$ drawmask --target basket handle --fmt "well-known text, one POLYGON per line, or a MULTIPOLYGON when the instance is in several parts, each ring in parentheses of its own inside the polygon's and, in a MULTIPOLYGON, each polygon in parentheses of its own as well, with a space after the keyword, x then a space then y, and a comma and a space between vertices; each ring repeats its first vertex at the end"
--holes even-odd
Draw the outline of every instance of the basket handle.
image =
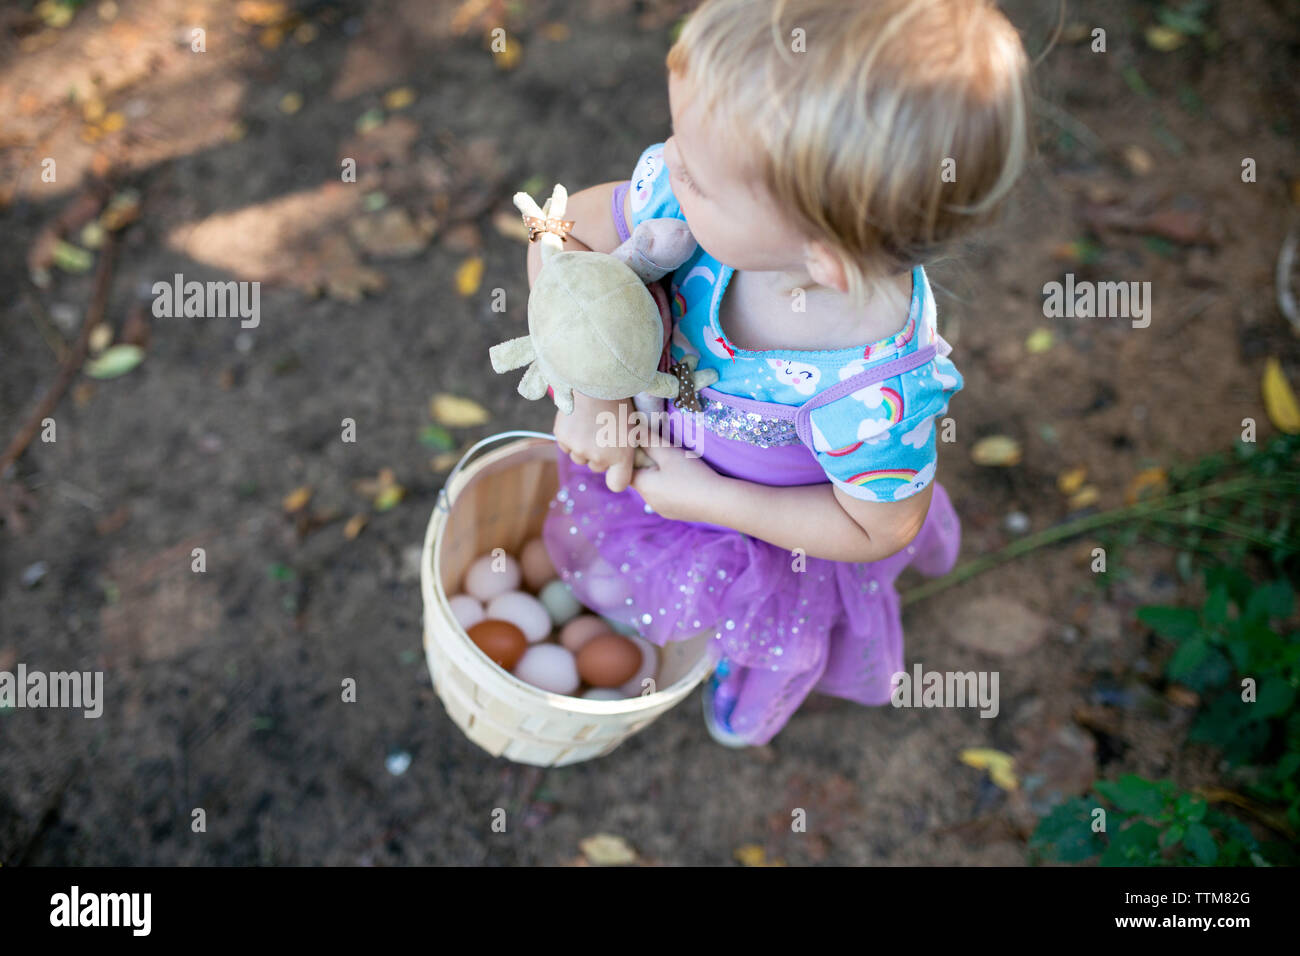
POLYGON ((489 436, 479 441, 470 447, 452 469, 439 492, 436 508, 445 513, 449 510, 449 505, 447 489, 452 486, 456 478, 463 469, 477 454, 481 449, 507 439, 529 437, 555 440, 555 435, 527 430, 512 430, 489 436))

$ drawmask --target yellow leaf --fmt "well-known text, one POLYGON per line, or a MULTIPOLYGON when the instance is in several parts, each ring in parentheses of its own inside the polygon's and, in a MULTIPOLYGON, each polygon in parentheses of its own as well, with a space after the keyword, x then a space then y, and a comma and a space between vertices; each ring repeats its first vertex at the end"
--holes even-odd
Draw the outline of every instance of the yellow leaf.
POLYGON ((460 458, 460 453, 452 451, 441 453, 433 457, 430 461, 430 466, 433 471, 437 473, 442 473, 447 472, 456 465, 460 458))
POLYGON ((518 63, 522 55, 522 48, 519 40, 514 37, 508 37, 504 47, 500 52, 495 54, 496 63, 499 68, 505 70, 513 69, 518 63))
POLYGON ((104 115, 99 125, 102 131, 106 133, 111 133, 121 130, 125 125, 125 117, 123 113, 116 111, 112 111, 104 115))
POLYGON ((296 92, 288 92, 279 100, 279 108, 283 113, 291 115, 299 111, 303 104, 303 98, 301 94, 296 92))
POLYGON ((455 284, 458 294, 463 297, 470 296, 479 289, 484 270, 484 261, 481 257, 475 256, 465 260, 457 269, 455 275, 455 284))
POLYGON ((397 505, 403 498, 405 493, 405 489, 399 485, 392 485, 383 489, 375 498, 374 503, 376 510, 381 512, 389 510, 397 505))
POLYGON ((292 514, 302 510, 312 498, 313 490, 311 486, 300 486, 285 497, 282 503, 283 510, 287 513, 292 514))
POLYGON ((1261 384, 1265 407, 1269 418, 1277 429, 1287 434, 1300 434, 1300 406, 1277 358, 1268 358, 1261 384))
POLYGON ((1054 340, 1053 334, 1049 329, 1041 328, 1035 330, 1027 337, 1025 345, 1027 350, 1030 354, 1039 354, 1047 351, 1052 347, 1054 340))
POLYGON ((415 90, 408 86, 403 86, 388 91, 383 98, 383 106, 390 111, 400 110, 412 104, 416 97, 415 90))
POLYGON ((360 533, 367 523, 367 517, 363 514, 355 514, 349 519, 344 528, 344 535, 346 540, 354 540, 360 533))
POLYGON ((1057 477, 1057 486, 1061 493, 1067 495, 1074 495, 1083 484, 1088 470, 1084 467, 1077 467, 1063 472, 1057 477))
POLYGON ((1181 46, 1187 38, 1178 31, 1162 25, 1151 25, 1145 32, 1145 37, 1148 44, 1154 49, 1161 52, 1169 52, 1181 46))
POLYGON ((626 865, 636 863, 638 859, 637 853, 622 837, 608 834, 597 834, 580 841, 579 845, 582 852, 590 863, 601 866, 609 866, 626 865))
POLYGON ((988 748, 967 748, 960 753, 962 763, 977 769, 987 770, 994 783, 1004 790, 1013 790, 1018 788, 1018 780, 1013 772, 1014 760, 1008 753, 988 748))
POLYGON ((449 427, 472 427, 487 423, 490 419, 490 414, 481 406, 472 400, 440 392, 431 399, 430 412, 434 420, 440 424, 449 427))
POLYGON ((1094 485, 1087 485, 1080 489, 1077 494, 1072 495, 1069 499, 1068 504, 1071 509, 1078 509, 1086 507, 1096 503, 1099 499, 1100 495, 1099 489, 1094 485))
POLYGON ((756 844, 745 844, 734 851, 734 858, 744 866, 753 867, 785 866, 784 862, 778 859, 769 861, 763 848, 756 844))
POLYGON ((91 353, 96 355, 109 347, 113 339, 113 329, 109 324, 101 322, 93 328, 89 337, 88 348, 91 353))
POLYGON ((1006 467, 1018 464, 1021 459, 1021 448, 1016 440, 1008 436, 996 435, 987 437, 976 442, 971 451, 972 459, 976 465, 1006 467))
POLYGON ((1126 491, 1125 499, 1127 504, 1136 504, 1142 497, 1145 490, 1149 488, 1157 489, 1156 494, 1160 493, 1164 488, 1167 482, 1167 476, 1163 468, 1154 467, 1146 469, 1138 473, 1130 482, 1126 491))
POLYGON ((549 23, 543 25, 542 31, 544 36, 549 40, 553 42, 562 42, 568 39, 570 34, 569 27, 565 23, 556 21, 549 23))

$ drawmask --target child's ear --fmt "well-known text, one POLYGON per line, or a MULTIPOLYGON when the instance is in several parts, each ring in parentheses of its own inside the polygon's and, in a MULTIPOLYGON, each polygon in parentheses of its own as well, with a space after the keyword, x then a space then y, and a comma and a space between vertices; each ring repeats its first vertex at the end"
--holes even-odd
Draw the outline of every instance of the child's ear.
POLYGON ((814 241, 805 245, 805 266, 812 280, 819 285, 832 288, 847 294, 848 288, 847 276, 843 265, 837 256, 822 243, 814 241))

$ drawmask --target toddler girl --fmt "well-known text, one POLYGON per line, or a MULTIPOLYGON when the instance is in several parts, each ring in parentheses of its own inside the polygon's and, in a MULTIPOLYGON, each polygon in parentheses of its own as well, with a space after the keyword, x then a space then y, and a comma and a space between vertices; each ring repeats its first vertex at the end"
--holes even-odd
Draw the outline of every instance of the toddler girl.
MULTIPOLYGON (((686 220, 700 247, 666 282, 673 362, 693 355, 720 378, 700 393, 701 412, 671 409, 665 441, 646 450, 657 467, 632 471, 633 449, 599 437, 630 434, 631 404, 576 396, 573 414, 556 416, 561 486, 543 532, 553 560, 581 602, 658 645, 708 632, 716 667, 706 694, 706 719, 715 738, 732 745, 767 743, 813 689, 871 705, 890 700, 892 674, 903 670, 901 614, 893 581, 908 564, 931 576, 947 572, 956 559, 961 531, 947 494, 936 481, 936 421, 963 383, 937 330, 934 299, 922 264, 990 214, 1018 175, 1027 147, 1026 60, 1015 30, 990 1, 967 0, 708 0, 689 17, 667 60, 673 136, 642 151, 630 179, 571 195, 566 215, 575 221, 567 248, 612 251, 641 221, 665 216, 686 220), (610 430, 607 415, 621 416, 624 428, 610 430)), ((530 277, 540 268, 540 255, 530 247, 530 277)))

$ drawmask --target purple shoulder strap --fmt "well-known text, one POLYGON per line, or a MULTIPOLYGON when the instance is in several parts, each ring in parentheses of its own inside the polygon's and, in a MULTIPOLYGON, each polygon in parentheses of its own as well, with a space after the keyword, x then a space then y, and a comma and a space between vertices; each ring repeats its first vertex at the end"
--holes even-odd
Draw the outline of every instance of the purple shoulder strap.
POLYGON ((811 412, 869 386, 925 365, 937 356, 948 356, 952 347, 939 335, 936 342, 918 349, 914 352, 866 370, 840 382, 818 394, 802 405, 796 406, 760 401, 719 392, 710 386, 699 390, 699 394, 711 400, 718 401, 746 412, 786 421, 794 421, 799 438, 810 450, 815 451, 810 422, 811 412))
POLYGON ((630 186, 630 181, 619 184, 614 190, 611 203, 611 214, 621 242, 627 240, 631 234, 624 215, 624 198, 630 186))

